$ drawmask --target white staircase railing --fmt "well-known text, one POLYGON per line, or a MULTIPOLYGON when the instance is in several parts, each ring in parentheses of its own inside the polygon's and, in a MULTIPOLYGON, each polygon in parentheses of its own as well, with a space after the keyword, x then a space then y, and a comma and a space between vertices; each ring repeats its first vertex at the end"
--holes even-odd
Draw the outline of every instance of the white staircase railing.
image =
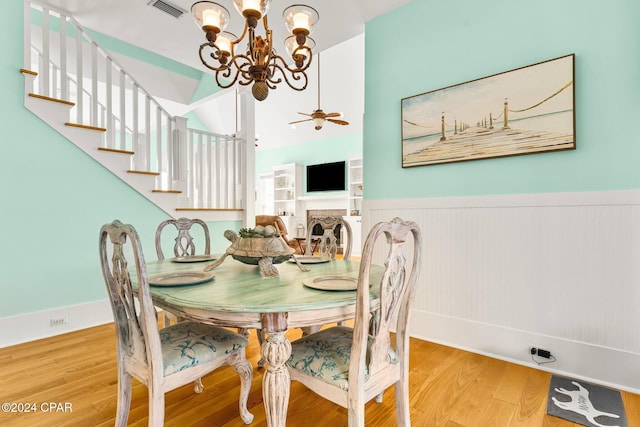
POLYGON ((25 41, 24 68, 38 74, 31 89, 38 95, 75 103, 70 112, 70 123, 104 130, 102 148, 132 152, 130 172, 156 173, 155 187, 148 192, 173 192, 180 195, 177 208, 230 211, 241 211, 245 204, 243 195, 247 194, 244 165, 246 156, 244 140, 186 128, 186 119, 171 116, 109 53, 99 46, 72 16, 32 0, 25 0, 25 41))

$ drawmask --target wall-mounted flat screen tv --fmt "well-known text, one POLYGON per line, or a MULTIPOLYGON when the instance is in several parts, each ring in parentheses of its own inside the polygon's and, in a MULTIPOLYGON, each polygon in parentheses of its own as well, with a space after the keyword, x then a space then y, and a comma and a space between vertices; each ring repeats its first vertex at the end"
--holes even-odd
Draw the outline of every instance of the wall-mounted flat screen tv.
POLYGON ((307 165, 306 170, 306 184, 307 192, 334 191, 341 191, 346 190, 346 161, 341 161, 339 162, 325 163, 321 164, 307 165))

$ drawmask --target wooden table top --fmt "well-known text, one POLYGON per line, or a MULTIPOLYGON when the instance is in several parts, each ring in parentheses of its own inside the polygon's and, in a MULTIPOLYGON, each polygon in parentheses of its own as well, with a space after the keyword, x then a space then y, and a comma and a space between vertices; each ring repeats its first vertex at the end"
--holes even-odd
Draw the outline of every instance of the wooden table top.
MULTIPOLYGON (((262 277, 256 265, 246 265, 229 257, 218 267, 211 272, 215 274, 214 280, 200 284, 181 286, 151 286, 151 293, 155 302, 170 306, 204 311, 238 313, 262 313, 295 312, 350 306, 355 304, 356 291, 327 291, 312 289, 302 285, 305 279, 328 275, 357 277, 361 262, 355 261, 333 260, 325 263, 305 264, 311 271, 305 272, 300 270, 295 263, 287 262, 276 265, 280 273, 279 277, 271 278, 262 277)), ((167 259, 147 263, 148 276, 175 272, 194 271, 200 272, 211 262, 187 263, 177 263, 167 259)))

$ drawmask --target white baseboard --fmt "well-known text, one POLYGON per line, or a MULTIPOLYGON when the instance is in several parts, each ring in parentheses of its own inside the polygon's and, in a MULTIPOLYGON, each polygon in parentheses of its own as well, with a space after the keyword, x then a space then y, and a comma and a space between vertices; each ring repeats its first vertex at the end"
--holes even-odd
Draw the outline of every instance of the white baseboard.
MULTIPOLYGON (((640 354, 637 354, 549 336, 456 318, 448 317, 422 311, 412 310, 410 336, 506 361, 547 371, 553 373, 599 384, 605 386, 640 394, 640 370, 631 368, 640 366, 640 354), (533 361, 529 352, 530 347, 548 349, 557 360, 552 363, 539 365, 533 361)), ((538 362, 546 360, 537 357, 538 362)))
POLYGON ((0 337, 0 348, 49 337, 98 325, 113 322, 113 314, 109 302, 107 299, 83 304, 24 314, 16 316, 0 318, 0 329, 2 333, 0 337), (51 326, 51 319, 60 319, 65 318, 66 323, 55 326, 51 326))

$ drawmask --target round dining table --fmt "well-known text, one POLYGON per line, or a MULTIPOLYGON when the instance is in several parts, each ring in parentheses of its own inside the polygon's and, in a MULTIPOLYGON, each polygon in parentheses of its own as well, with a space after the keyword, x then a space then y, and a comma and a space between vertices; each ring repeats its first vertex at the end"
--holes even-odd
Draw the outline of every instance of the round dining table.
POLYGON ((219 266, 210 272, 215 276, 209 281, 203 269, 209 262, 187 262, 183 259, 167 259, 147 263, 147 272, 150 283, 161 283, 150 286, 151 296, 155 305, 183 318, 214 325, 244 329, 262 329, 266 338, 262 343, 261 353, 266 365, 262 388, 268 427, 286 426, 290 384, 289 373, 285 365, 291 354, 291 345, 285 334, 289 328, 311 327, 344 320, 355 317, 356 290, 324 290, 333 287, 343 288, 358 277, 360 262, 343 260, 307 259, 305 265, 309 271, 303 271, 291 260, 276 265, 279 271, 279 276, 266 278, 261 275, 258 266, 245 264, 229 257, 219 266), (181 274, 195 278, 182 285, 165 286, 162 279, 168 276, 181 274), (197 284, 199 276, 205 281, 197 284))

